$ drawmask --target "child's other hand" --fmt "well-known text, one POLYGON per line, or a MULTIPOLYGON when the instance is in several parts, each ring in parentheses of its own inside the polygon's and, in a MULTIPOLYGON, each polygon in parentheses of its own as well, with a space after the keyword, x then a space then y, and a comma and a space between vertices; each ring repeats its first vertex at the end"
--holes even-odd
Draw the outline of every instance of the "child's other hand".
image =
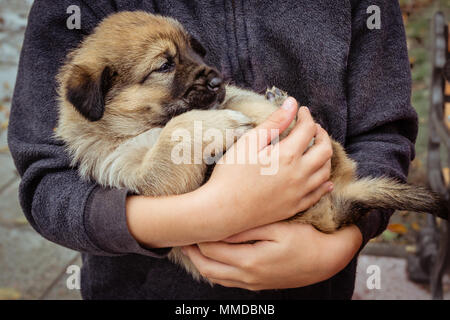
POLYGON ((236 287, 251 290, 277 289, 294 288, 310 285, 330 278, 344 268, 352 259, 360 248, 362 241, 362 236, 358 228, 354 225, 343 228, 332 234, 323 234, 310 225, 290 222, 279 222, 246 231, 219 242, 202 243, 185 247, 183 249, 202 275, 206 277, 214 283, 228 287, 236 287), (260 240, 252 244, 244 242, 252 240, 260 240))

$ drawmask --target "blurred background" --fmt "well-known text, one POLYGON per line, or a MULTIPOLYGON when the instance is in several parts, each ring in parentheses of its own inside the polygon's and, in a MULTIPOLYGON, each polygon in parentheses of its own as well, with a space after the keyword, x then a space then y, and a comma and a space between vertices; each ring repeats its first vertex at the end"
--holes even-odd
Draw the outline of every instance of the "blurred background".
MULTIPOLYGON (((45 240, 32 229, 23 215, 17 199, 18 187, 20 180, 16 171, 7 146, 7 136, 8 120, 20 51, 27 22, 27 16, 33 0, 0 0, 0 299, 80 299, 79 289, 68 289, 67 283, 72 269, 67 268, 72 265, 81 266, 79 253, 58 246, 45 240)), ((359 259, 354 299, 431 299, 431 292, 427 275, 417 268, 415 257, 419 252, 421 232, 427 228, 429 223, 423 215, 409 212, 396 212, 387 230, 367 245, 359 259), (371 288, 366 284, 371 274, 369 266, 378 266, 380 278, 380 288, 371 288)), ((440 9, 450 23, 450 0, 400 0, 406 29, 413 82, 412 103, 419 116, 419 134, 416 145, 417 156, 412 164, 409 177, 410 182, 427 184, 427 175, 426 166, 427 156, 430 96, 430 84, 433 64, 432 59, 433 38, 431 24, 432 17, 440 9)), ((450 300, 450 278, 446 274, 443 278, 443 295, 445 300, 450 300)), ((443 175, 448 180, 448 168, 444 168, 443 175)))

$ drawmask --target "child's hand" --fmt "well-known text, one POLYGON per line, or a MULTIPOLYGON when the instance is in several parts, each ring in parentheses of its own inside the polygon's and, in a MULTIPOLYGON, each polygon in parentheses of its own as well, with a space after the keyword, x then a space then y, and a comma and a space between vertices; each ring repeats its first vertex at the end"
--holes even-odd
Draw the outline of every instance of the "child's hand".
POLYGON ((357 226, 346 227, 332 234, 325 234, 318 231, 310 225, 285 222, 276 223, 246 231, 220 242, 201 243, 201 244, 184 247, 183 250, 189 257, 201 274, 213 282, 228 287, 237 287, 250 290, 280 289, 300 287, 310 285, 328 279, 343 269, 351 260, 360 248, 362 241, 362 236, 357 226), (252 244, 241 244, 251 240, 262 240, 252 244))
POLYGON ((276 145, 268 145, 271 140, 271 129, 279 129, 280 133, 288 127, 294 118, 297 110, 297 102, 292 98, 288 98, 281 109, 275 112, 263 123, 240 138, 226 153, 216 166, 208 183, 201 188, 206 198, 214 202, 218 210, 206 213, 211 234, 221 237, 212 240, 219 240, 236 233, 251 228, 286 219, 314 205, 323 195, 331 190, 332 182, 327 182, 330 176, 332 150, 330 138, 324 130, 314 122, 308 109, 304 107, 299 109, 297 123, 288 136, 276 145), (246 161, 242 164, 235 160, 235 152, 246 161), (315 144, 308 150, 308 145, 315 136, 315 144), (272 172, 262 174, 268 166, 272 168, 272 172), (249 159, 258 159, 257 163, 249 163, 249 159), (250 144, 258 140, 257 147, 250 144), (270 158, 270 165, 266 164, 270 158))

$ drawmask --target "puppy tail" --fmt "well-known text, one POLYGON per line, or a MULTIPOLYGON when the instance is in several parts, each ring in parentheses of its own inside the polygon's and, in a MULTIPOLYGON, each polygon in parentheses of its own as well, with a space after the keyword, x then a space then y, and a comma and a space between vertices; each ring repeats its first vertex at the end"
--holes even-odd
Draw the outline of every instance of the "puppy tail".
POLYGON ((346 198, 351 199, 350 204, 352 212, 365 212, 369 209, 386 209, 403 210, 433 214, 448 221, 448 217, 450 209, 448 201, 444 199, 440 196, 424 187, 401 183, 389 178, 363 178, 352 183, 348 188, 346 198))

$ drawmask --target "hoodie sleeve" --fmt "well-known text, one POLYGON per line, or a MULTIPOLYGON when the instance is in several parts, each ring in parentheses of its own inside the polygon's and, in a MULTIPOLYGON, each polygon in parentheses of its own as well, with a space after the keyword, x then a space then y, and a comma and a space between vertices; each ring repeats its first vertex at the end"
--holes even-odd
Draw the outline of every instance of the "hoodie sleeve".
MULTIPOLYGON (((358 176, 388 176, 405 182, 410 162, 415 157, 414 145, 417 134, 417 115, 410 102, 411 92, 411 79, 405 32, 400 9, 398 1, 386 0, 352 1, 352 39, 348 62, 348 90, 347 94, 348 108, 348 127, 346 149, 350 157, 358 163, 358 176), (380 20, 380 29, 369 29, 367 25, 368 18, 377 12, 367 9, 374 5, 379 8, 380 20)), ((371 239, 384 231, 393 212, 392 210, 372 210, 357 224, 363 235, 363 246, 371 239)))
POLYGON ((19 190, 19 199, 23 210, 32 227, 45 238, 60 245, 79 251, 97 255, 119 255, 131 253, 163 258, 168 252, 170 248, 150 250, 141 247, 131 235, 127 226, 125 211, 126 190, 106 189, 94 184, 82 180, 75 169, 70 167, 70 160, 62 145, 51 137, 57 120, 56 87, 55 76, 68 51, 77 46, 84 36, 88 34, 103 17, 114 12, 115 6, 108 1, 85 2, 77 0, 45 1, 36 0, 33 5, 30 13, 21 54, 17 79, 12 104, 8 134, 8 142, 15 164, 22 179, 19 190), (74 12, 73 7, 80 9, 81 29, 69 29, 66 21, 74 12))

